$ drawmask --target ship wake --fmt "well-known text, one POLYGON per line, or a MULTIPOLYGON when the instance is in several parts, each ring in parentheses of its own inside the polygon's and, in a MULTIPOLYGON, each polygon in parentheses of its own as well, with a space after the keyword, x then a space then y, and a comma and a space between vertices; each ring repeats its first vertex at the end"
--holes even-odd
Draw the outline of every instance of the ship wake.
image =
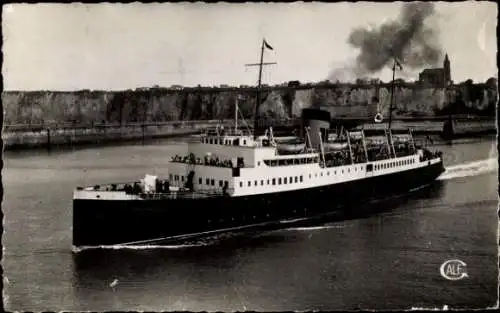
POLYGON ((445 168, 445 172, 438 177, 438 180, 448 180, 457 178, 475 176, 494 172, 498 170, 498 158, 488 158, 490 159, 481 160, 465 163, 450 166, 445 168))

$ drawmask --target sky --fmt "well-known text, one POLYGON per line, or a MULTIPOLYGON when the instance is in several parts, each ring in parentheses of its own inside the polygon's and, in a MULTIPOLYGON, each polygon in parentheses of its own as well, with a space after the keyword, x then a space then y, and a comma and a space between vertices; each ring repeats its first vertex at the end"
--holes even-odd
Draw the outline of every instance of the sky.
MULTIPOLYGON (((397 19, 402 2, 386 3, 365 2, 349 3, 219 3, 109 4, 11 4, 2 6, 3 58, 2 71, 5 90, 118 90, 178 84, 186 86, 238 85, 256 85, 258 68, 244 67, 246 63, 259 62, 261 41, 264 36, 274 50, 265 50, 264 61, 278 63, 264 68, 263 83, 274 84, 288 81, 315 82, 326 79, 332 70, 342 66, 357 56, 358 50, 346 43, 350 32, 357 27, 375 27, 391 19, 397 19)), ((497 49, 496 32, 497 10, 495 2, 435 2, 435 14, 429 22, 439 33, 439 43, 450 58, 452 79, 458 83, 470 78, 478 83, 497 75, 496 54, 497 49)), ((372 75, 388 82, 392 73, 388 68, 372 75)), ((413 80, 419 78, 417 70, 408 77, 413 80)))

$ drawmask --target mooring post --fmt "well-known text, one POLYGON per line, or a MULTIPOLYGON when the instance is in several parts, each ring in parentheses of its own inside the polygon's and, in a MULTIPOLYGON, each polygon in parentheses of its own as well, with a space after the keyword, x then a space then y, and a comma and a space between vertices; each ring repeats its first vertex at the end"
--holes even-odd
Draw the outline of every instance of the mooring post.
POLYGON ((47 150, 50 151, 51 149, 51 141, 50 132, 50 128, 48 128, 46 129, 47 133, 47 150))

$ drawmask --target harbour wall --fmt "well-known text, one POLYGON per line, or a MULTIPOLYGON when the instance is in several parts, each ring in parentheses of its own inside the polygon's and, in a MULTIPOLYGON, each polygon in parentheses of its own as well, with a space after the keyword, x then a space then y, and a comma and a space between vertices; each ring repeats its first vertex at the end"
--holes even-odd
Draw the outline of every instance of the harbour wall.
POLYGON ((131 123, 122 125, 116 124, 96 124, 91 127, 86 125, 71 125, 66 124, 62 125, 14 125, 4 128, 2 135, 3 144, 6 150, 11 150, 31 148, 49 148, 59 146, 72 146, 89 144, 94 145, 100 145, 114 142, 133 141, 144 141, 157 138, 165 138, 190 135, 199 133, 205 128, 210 127, 214 127, 220 123, 229 125, 232 121, 209 120, 204 121, 181 121, 158 123, 153 124, 131 123))

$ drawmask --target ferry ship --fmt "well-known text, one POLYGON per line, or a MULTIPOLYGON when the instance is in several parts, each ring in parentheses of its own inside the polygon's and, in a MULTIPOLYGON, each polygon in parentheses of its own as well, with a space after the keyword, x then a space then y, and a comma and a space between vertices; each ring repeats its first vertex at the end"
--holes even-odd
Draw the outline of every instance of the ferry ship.
MULTIPOLYGON (((208 129, 194 142, 188 142, 186 155, 172 157, 164 178, 148 175, 136 182, 85 187, 77 187, 73 195, 73 248, 126 245, 147 245, 170 240, 243 228, 307 218, 329 211, 337 210, 347 204, 358 203, 368 198, 401 193, 430 184, 444 171, 442 154, 416 145, 410 130, 403 134, 394 133, 389 126, 371 134, 359 127, 354 129, 330 129, 331 116, 329 112, 315 109, 303 109, 301 132, 291 143, 284 143, 274 137, 271 126, 261 135, 257 134, 257 123, 251 128, 238 127, 236 115, 234 127, 208 129)), ((377 115, 376 122, 382 119, 377 115)), ((239 110, 236 102, 236 114, 239 110)))

